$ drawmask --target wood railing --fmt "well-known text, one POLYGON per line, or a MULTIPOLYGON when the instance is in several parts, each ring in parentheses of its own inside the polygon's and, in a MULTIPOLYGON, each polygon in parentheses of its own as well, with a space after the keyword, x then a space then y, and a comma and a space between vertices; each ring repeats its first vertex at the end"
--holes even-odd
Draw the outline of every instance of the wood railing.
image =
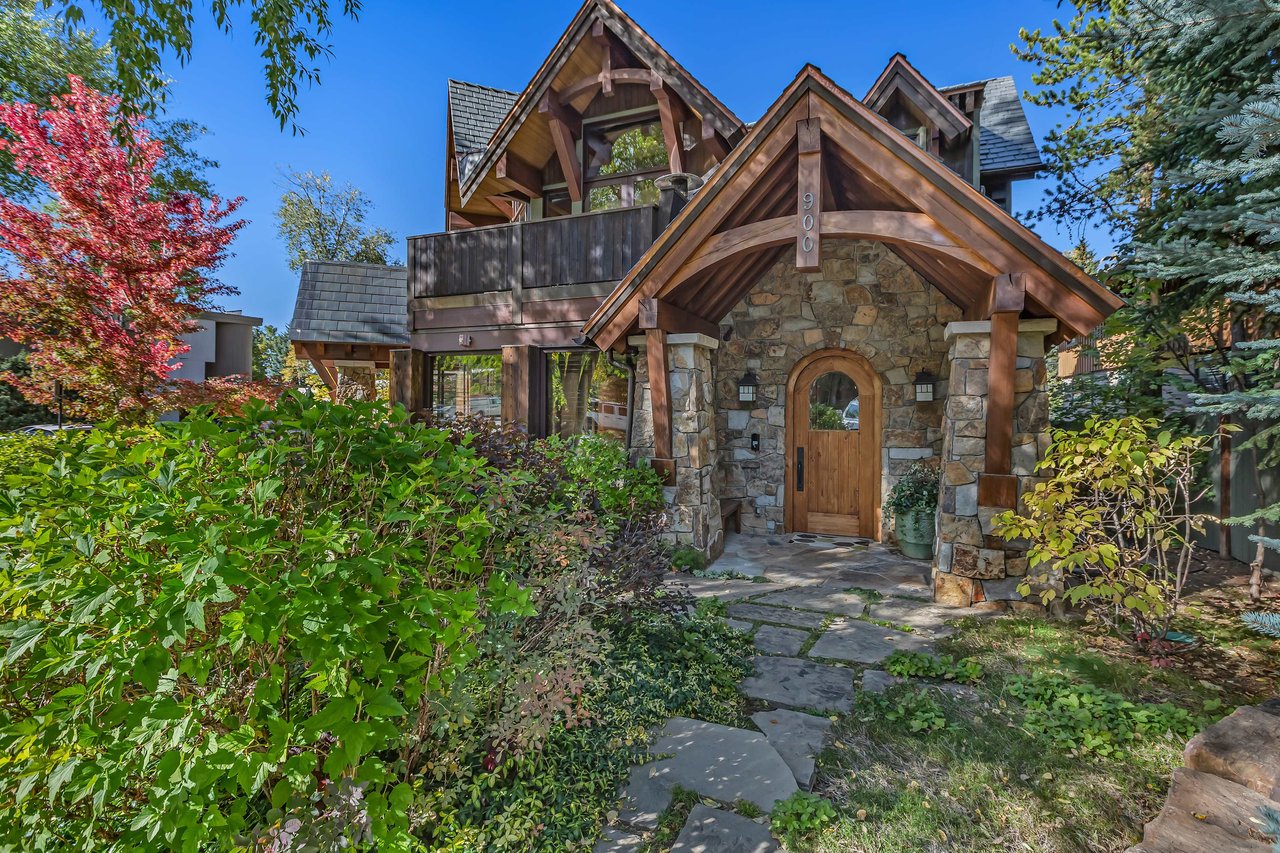
POLYGON ((508 291, 562 285, 620 280, 656 239, 656 206, 640 206, 580 215, 464 230, 408 238, 409 289, 413 298, 421 298, 508 291))

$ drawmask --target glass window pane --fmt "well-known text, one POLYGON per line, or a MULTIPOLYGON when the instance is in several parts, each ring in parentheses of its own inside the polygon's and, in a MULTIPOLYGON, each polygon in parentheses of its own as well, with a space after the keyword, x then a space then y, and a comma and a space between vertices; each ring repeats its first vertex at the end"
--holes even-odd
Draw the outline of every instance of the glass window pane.
POLYGON ((501 419, 502 368, 500 354, 465 354, 433 356, 432 411, 439 417, 451 417, 477 415, 497 421, 501 419))
POLYGON ((666 166, 669 161, 660 121, 653 119, 639 122, 613 125, 588 125, 585 130, 586 178, 592 178, 648 171, 666 166))
POLYGON ((602 353, 590 351, 549 352, 547 366, 549 414, 549 434, 565 437, 590 432, 604 432, 624 440, 628 415, 626 372, 610 365, 602 353))
POLYGON ((819 377, 811 384, 809 405, 810 413, 809 418, 811 430, 851 431, 859 429, 859 404, 857 387, 851 378, 841 372, 829 372, 819 377))

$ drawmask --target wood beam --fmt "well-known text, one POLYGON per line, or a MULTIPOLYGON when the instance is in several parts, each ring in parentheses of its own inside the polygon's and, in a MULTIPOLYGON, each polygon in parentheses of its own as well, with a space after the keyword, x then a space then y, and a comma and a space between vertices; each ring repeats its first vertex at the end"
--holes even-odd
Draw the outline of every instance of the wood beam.
POLYGON ((1014 422, 1014 395, 1019 316, 1015 311, 994 313, 991 318, 990 351, 988 366, 987 411, 985 461, 985 469, 979 478, 979 506, 1013 508, 1017 502, 1017 482, 1012 473, 1012 442, 1014 422))
POLYGON ((539 415, 540 411, 539 383, 537 374, 540 350, 536 346, 522 345, 502 346, 502 388, 501 415, 503 424, 519 424, 532 434, 541 427, 539 415))
POLYGON ((666 347, 667 333, 660 329, 649 329, 645 331, 646 353, 654 434, 654 456, 652 464, 662 477, 665 485, 674 485, 675 479, 672 438, 672 411, 666 347))
POLYGON ((683 140, 679 125, 686 113, 683 103, 659 77, 651 85, 651 90, 657 102, 671 172, 678 173, 685 171, 683 140))
POLYGON ((816 272, 821 270, 822 210, 822 135, 820 119, 808 118, 797 122, 798 163, 797 167, 796 268, 802 272, 816 272))
POLYGON ((410 414, 425 409, 426 368, 426 355, 422 350, 406 349, 391 350, 390 377, 390 401, 393 405, 399 402, 410 414))
POLYGON ((495 167, 496 178, 510 189, 525 196, 528 201, 542 196, 543 179, 541 170, 518 157, 514 153, 506 152, 498 160, 495 167))
POLYGON ((646 85, 652 87, 663 80, 656 72, 649 69, 623 67, 603 70, 597 73, 585 76, 562 88, 559 93, 560 101, 567 105, 572 103, 586 94, 600 90, 603 95, 610 96, 615 85, 624 84, 646 85))
POLYGON ((447 230, 452 231, 508 223, 509 219, 498 216, 448 211, 448 225, 447 230))
POLYGON ((1024 273, 1007 273, 992 277, 982 299, 974 305, 968 317, 975 320, 986 320, 998 313, 1014 313, 1019 314, 1025 309, 1028 275, 1024 273))
POLYGON ((670 333, 689 332, 703 334, 715 339, 719 339, 719 326, 691 312, 656 298, 641 299, 639 304, 638 325, 641 330, 658 329, 670 333))
POLYGON ((718 162, 724 160, 728 155, 730 150, 728 145, 712 123, 703 120, 701 127, 701 141, 708 154, 718 162))
POLYGON ((581 135, 581 115, 563 103, 555 90, 549 90, 544 97, 539 109, 547 118, 550 131, 561 167, 566 179, 568 192, 572 201, 581 203, 582 199, 582 168, 576 145, 576 138, 581 135))

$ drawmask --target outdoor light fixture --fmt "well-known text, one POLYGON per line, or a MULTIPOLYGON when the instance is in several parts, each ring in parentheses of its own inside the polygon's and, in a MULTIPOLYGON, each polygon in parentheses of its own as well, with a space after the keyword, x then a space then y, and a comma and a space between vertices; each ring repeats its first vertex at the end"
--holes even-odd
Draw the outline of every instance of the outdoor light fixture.
POLYGON ((740 380, 738 384, 738 398, 740 402, 754 402, 757 398, 757 393, 759 381, 755 373, 749 370, 740 380))
POLYGON ((932 402, 935 398, 935 385, 937 378, 930 371, 923 370, 918 372, 914 380, 915 400, 918 402, 932 402))

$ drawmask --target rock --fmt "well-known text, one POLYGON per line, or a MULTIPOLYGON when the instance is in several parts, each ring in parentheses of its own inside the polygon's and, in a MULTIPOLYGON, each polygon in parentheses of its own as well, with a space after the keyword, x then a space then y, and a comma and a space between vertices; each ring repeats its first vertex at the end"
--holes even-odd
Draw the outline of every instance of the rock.
POLYGON ((799 654, 802 647, 809 637, 809 632, 790 628, 786 628, 769 625, 762 625, 756 632, 753 639, 756 650, 762 654, 769 655, 795 656, 799 654))
POLYGON ((811 657, 843 660, 866 664, 876 664, 899 649, 922 650, 929 646, 928 640, 922 637, 860 620, 850 620, 831 628, 823 634, 810 650, 811 657))
POLYGON ((667 756, 633 769, 624 797, 624 808, 619 815, 622 821, 649 828, 657 825, 653 807, 662 802, 659 814, 670 802, 673 788, 678 786, 719 802, 731 803, 741 799, 751 802, 767 813, 776 802, 789 796, 798 789, 791 769, 761 733, 685 718, 673 718, 665 726, 650 750, 651 754, 667 756))
POLYGON ((1187 768, 1178 768, 1173 771, 1172 782, 1165 808, 1195 815, 1198 821, 1214 825, 1240 838, 1250 838, 1250 831, 1259 829, 1258 816, 1261 808, 1275 805, 1265 797, 1236 783, 1214 775, 1187 768))
POLYGON ((791 769, 798 785, 807 790, 811 789, 816 770, 815 757, 823 748, 833 722, 826 718, 784 709, 770 711, 762 711, 752 715, 752 720, 791 769))
POLYGON ((722 616, 721 620, 726 626, 736 631, 743 633, 749 633, 754 627, 753 623, 746 621, 730 618, 723 618, 722 616))
POLYGON ((1142 842, 1129 849, 1126 853, 1271 853, 1273 845, 1248 838, 1241 838, 1216 825, 1198 819, 1191 814, 1180 810, 1170 811, 1161 812, 1155 820, 1146 825, 1142 842))
POLYGON ((948 625, 947 621, 959 618, 970 613, 960 611, 954 608, 901 599, 888 599, 871 605, 868 615, 873 618, 911 627, 919 635, 934 638, 948 636, 954 633, 954 629, 948 625))
POLYGON ((604 829, 602 837, 593 848, 593 853, 640 853, 645 843, 642 838, 611 827, 604 829))
POLYGON ((776 606, 797 608, 847 616, 857 616, 863 614, 867 603, 861 596, 853 593, 831 591, 829 588, 800 588, 782 590, 766 594, 754 600, 754 603, 776 606))
POLYGON ((764 606, 753 603, 730 604, 727 611, 731 617, 742 620, 749 620, 755 622, 769 622, 805 628, 818 628, 828 619, 825 614, 808 611, 799 611, 781 607, 764 606))
POLYGON ((1024 597, 1019 593, 1017 588, 1022 581, 1022 577, 1013 577, 1000 580, 985 580, 981 582, 985 601, 1021 601, 1024 597))
POLYGON ((1185 762, 1188 767, 1235 782, 1273 800, 1280 801, 1280 718, 1251 706, 1237 708, 1234 713, 1204 730, 1189 741, 1184 751, 1185 762))
POLYGON ((781 849, 765 827, 745 817, 727 811, 710 808, 700 803, 695 805, 674 844, 670 849, 671 853, 772 853, 781 849))
POLYGON ((973 581, 969 578, 945 572, 937 572, 934 577, 934 599, 936 603, 941 604, 960 607, 968 607, 972 604, 973 594, 973 581))
POLYGON ((847 713, 852 709, 854 689, 852 673, 847 667, 821 664, 797 658, 758 656, 753 659, 757 673, 741 682, 740 690, 746 696, 793 709, 811 709, 822 712, 836 712, 847 713))
POLYGON ((881 670, 869 669, 863 672, 862 679, 862 690, 867 693, 882 694, 891 687, 902 683, 902 679, 881 670))

